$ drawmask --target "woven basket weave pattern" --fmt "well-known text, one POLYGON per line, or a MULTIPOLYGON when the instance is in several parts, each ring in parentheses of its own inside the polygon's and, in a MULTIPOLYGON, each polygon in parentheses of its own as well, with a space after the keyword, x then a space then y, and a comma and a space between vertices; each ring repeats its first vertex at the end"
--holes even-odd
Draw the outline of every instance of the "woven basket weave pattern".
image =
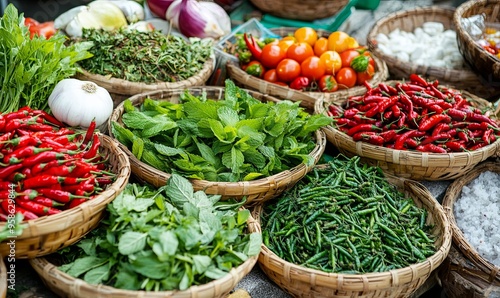
POLYGON ((491 22, 496 23, 500 22, 500 0, 476 0, 465 2, 456 9, 452 20, 457 28, 457 40, 460 52, 471 67, 487 81, 497 88, 500 88, 500 59, 496 58, 492 55, 488 54, 484 49, 479 46, 465 30, 461 24, 462 18, 467 18, 474 15, 483 14, 486 16, 486 22, 491 22))
MULTIPOLYGON (((47 216, 36 219, 23 222, 26 226, 22 234, 16 238, 16 258, 20 259, 33 258, 49 254, 68 246, 76 242, 98 225, 103 216, 106 205, 114 199, 124 188, 127 183, 131 172, 128 158, 118 147, 117 142, 105 135, 99 135, 104 154, 109 154, 110 171, 117 174, 115 182, 107 187, 105 190, 94 198, 78 206, 54 215, 47 216)), ((0 253, 3 257, 9 255, 8 239, 0 244, 0 253)), ((2 230, 5 224, 1 223, 0 228, 2 230)))
POLYGON ((463 187, 471 182, 479 176, 482 172, 488 171, 500 173, 500 164, 493 162, 484 162, 465 175, 455 181, 448 187, 443 200, 443 207, 450 223, 453 234, 453 242, 455 245, 468 261, 471 261, 482 272, 476 272, 475 276, 483 280, 488 283, 494 283, 498 286, 500 286, 500 267, 494 265, 479 254, 476 250, 465 238, 456 221, 454 213, 454 204, 459 198, 463 187))
MULTIPOLYGON (((312 169, 313 166, 307 166, 303 163, 293 168, 268 177, 251 181, 231 182, 215 182, 204 180, 191 179, 191 182, 195 190, 202 190, 209 194, 219 194, 225 199, 231 198, 240 199, 246 198, 246 205, 252 205, 260 203, 272 198, 291 187, 308 172, 312 169)), ((121 148, 129 157, 133 173, 136 177, 157 187, 163 186, 170 177, 170 174, 155 168, 137 159, 124 145, 120 144, 121 148)), ((164 90, 161 91, 145 93, 134 96, 130 98, 133 105, 139 105, 147 98, 152 98, 158 100, 163 100, 173 102, 178 102, 183 90, 164 90)), ((216 100, 224 98, 224 87, 198 87, 188 88, 189 92, 196 96, 206 92, 207 97, 216 100)), ((321 130, 315 131, 316 146, 310 154, 317 163, 324 151, 326 144, 326 139, 324 134, 321 130)), ((112 136, 111 122, 115 121, 119 123, 124 110, 123 104, 120 104, 115 110, 108 121, 108 129, 112 136)), ((276 98, 253 91, 247 90, 251 96, 264 102, 279 102, 276 98)))
POLYGON ((307 21, 311 21, 332 16, 344 8, 349 2, 349 0, 293 0, 250 0, 256 7, 263 11, 279 17, 307 21))
MULTIPOLYGON (((188 289, 183 291, 174 291, 154 292, 123 290, 101 284, 97 285, 91 285, 80 279, 77 279, 61 271, 47 259, 43 257, 29 260, 31 265, 41 278, 44 283, 55 293, 62 297, 83 298, 95 297, 132 298, 163 298, 167 297, 176 298, 207 298, 226 297, 242 278, 248 274, 257 262, 258 255, 250 258, 239 266, 232 269, 228 274, 221 278, 203 285, 196 286, 192 286, 188 289)), ((254 218, 250 217, 247 222, 249 231, 254 232, 261 233, 260 224, 254 218)))
MULTIPOLYGON (((442 208, 425 187, 414 181, 393 177, 387 177, 388 181, 402 191, 409 197, 413 198, 417 206, 424 208, 429 212, 427 223, 435 226, 433 234, 436 238, 436 253, 423 262, 399 269, 387 272, 360 274, 355 275, 327 273, 303 267, 287 262, 279 257, 263 245, 259 260, 259 265, 268 277, 280 287, 295 297, 312 297, 316 298, 323 297, 343 298, 354 297, 408 297, 424 284, 433 271, 443 262, 447 255, 452 242, 451 228, 442 208)), ((255 207, 252 214, 255 218, 259 218, 262 211, 262 205, 255 207)))

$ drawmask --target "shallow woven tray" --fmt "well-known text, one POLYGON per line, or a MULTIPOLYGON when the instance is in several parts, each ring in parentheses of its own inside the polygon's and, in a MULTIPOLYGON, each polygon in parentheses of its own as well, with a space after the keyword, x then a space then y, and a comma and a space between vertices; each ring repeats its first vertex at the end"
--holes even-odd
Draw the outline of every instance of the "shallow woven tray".
MULTIPOLYGON (((94 198, 76 207, 64 211, 54 215, 46 216, 33 220, 24 221, 25 227, 21 235, 15 238, 15 258, 20 259, 33 258, 49 254, 68 246, 76 242, 98 225, 103 216, 107 204, 113 200, 124 188, 127 183, 131 172, 129 160, 125 153, 119 149, 117 142, 108 136, 99 134, 102 152, 109 155, 110 171, 117 174, 115 182, 107 187, 104 191, 94 198)), ((0 255, 5 256, 9 255, 10 248, 8 243, 11 238, 8 238, 0 244, 0 255)), ((5 223, 0 223, 0 229, 5 228, 5 223)))
POLYGON ((500 0, 474 0, 472 1, 468 1, 462 4, 456 9, 453 17, 453 21, 457 29, 457 40, 460 52, 469 65, 489 83, 490 83, 497 88, 500 88, 500 60, 489 54, 474 41, 470 35, 466 32, 461 24, 461 19, 464 18, 479 14, 485 14, 487 22, 500 23, 500 0))
MULTIPOLYGON (((188 289, 183 291, 172 291, 154 292, 123 290, 100 284, 96 285, 89 284, 80 279, 77 279, 61 271, 53 264, 43 257, 29 260, 31 265, 48 288, 61 297, 87 298, 91 297, 136 298, 163 298, 167 297, 176 298, 205 298, 226 297, 242 278, 250 272, 257 262, 258 256, 253 256, 237 267, 231 269, 228 274, 221 278, 203 285, 196 286, 192 286, 188 289)), ((261 233, 260 223, 252 217, 247 220, 249 231, 261 233)))
MULTIPOLYGON (((411 266, 386 272, 361 274, 343 274, 327 273, 293 264, 281 259, 263 244, 259 259, 259 265, 266 275, 281 288, 296 297, 312 297, 316 298, 325 297, 339 298, 358 297, 368 298, 373 297, 408 297, 424 284, 431 274, 446 258, 452 242, 451 228, 442 207, 424 186, 414 181, 404 179, 391 176, 386 179, 409 197, 413 198, 417 206, 425 208, 428 212, 427 224, 434 224, 433 234, 436 238, 436 253, 422 262, 411 266)), ((262 211, 262 204, 255 207, 252 213, 255 218, 259 218, 262 211)))
MULTIPOLYGON (((446 153, 430 153, 413 150, 397 150, 380 146, 373 145, 363 141, 355 142, 350 136, 331 126, 327 126, 321 129, 325 132, 328 142, 332 144, 342 153, 350 157, 356 155, 360 156, 362 162, 381 167, 385 173, 396 175, 400 177, 417 180, 426 180, 433 181, 454 179, 459 177, 470 171, 479 163, 489 158, 500 154, 500 138, 493 143, 476 150, 468 152, 446 153)), ((491 103, 470 93, 465 91, 461 91, 462 95, 470 100, 473 105, 484 107, 493 107, 491 103)), ((325 103, 318 102, 315 109, 316 113, 325 113, 325 103)), ((387 84, 392 85, 397 81, 387 81, 387 84)))
MULTIPOLYGON (((363 95, 367 89, 363 86, 357 86, 347 89, 343 89, 333 92, 304 92, 292 89, 288 87, 275 84, 248 74, 238 65, 230 61, 227 65, 228 76, 242 86, 249 89, 256 90, 262 93, 271 95, 283 99, 288 99, 294 101, 300 101, 304 106, 312 109, 316 101, 321 100, 338 104, 344 103, 349 96, 363 95)), ((376 85, 381 82, 386 80, 388 76, 388 69, 386 63, 374 55, 373 58, 375 60, 376 72, 372 79, 368 81, 371 85, 376 85)), ((297 28, 291 27, 282 27, 280 28, 272 28, 271 31, 283 37, 293 33, 297 28)), ((322 36, 328 38, 330 32, 321 29, 317 29, 318 36, 322 36)))
MULTIPOLYGON (((229 182, 216 182, 204 180, 190 179, 195 191, 202 190, 208 194, 216 194, 221 195, 223 199, 235 198, 240 200, 246 197, 246 201, 245 205, 251 205, 261 203, 278 195, 285 190, 291 187, 311 170, 314 166, 308 166, 303 163, 290 169, 271 176, 251 181, 229 182)), ((137 159, 125 145, 119 144, 120 148, 128 155, 132 169, 133 174, 140 179, 157 187, 163 186, 172 174, 170 174, 155 168, 137 159)), ((130 98, 134 107, 142 104, 146 98, 150 98, 158 100, 174 102, 179 102, 179 97, 185 90, 167 90, 151 92, 136 95, 130 98)), ((195 87, 187 88, 191 94, 198 96, 205 92, 208 98, 218 100, 224 98, 224 87, 205 86, 207 87, 195 87)), ((320 130, 315 132, 316 146, 309 155, 313 157, 316 164, 325 150, 326 140, 324 133, 320 130)), ((124 107, 122 102, 114 111, 108 121, 108 130, 112 137, 111 121, 121 122, 121 117, 124 111, 124 107)), ((279 100, 273 97, 254 91, 246 90, 251 96, 263 102, 278 102, 279 100)))
POLYGON ((110 94, 113 100, 115 107, 126 98, 138 94, 146 92, 166 89, 170 90, 195 86, 205 85, 215 67, 214 58, 212 58, 207 60, 200 71, 196 75, 184 80, 176 82, 165 82, 153 84, 149 84, 138 82, 133 82, 122 79, 95 74, 90 73, 84 69, 75 74, 75 78, 82 80, 91 81, 106 89, 110 94))
MULTIPOLYGON (((339 104, 346 102, 348 97, 363 94, 367 91, 364 86, 357 86, 347 89, 338 90, 334 92, 305 92, 272 83, 248 74, 238 65, 230 61, 227 65, 227 70, 229 77, 243 87, 251 89, 283 99, 287 99, 295 101, 300 101, 305 107, 312 108, 318 99, 328 102, 339 104)), ((374 55, 373 58, 375 61, 376 72, 372 79, 368 81, 371 85, 375 85, 386 80, 389 74, 386 63, 374 55)), ((283 37, 293 33, 298 28, 288 27, 282 27, 280 28, 272 28, 271 31, 283 37)), ((328 38, 331 32, 320 29, 317 29, 318 36, 322 36, 328 38)))
POLYGON ((310 21, 331 16, 335 14, 345 7, 349 2, 349 0, 271 0, 250 0, 250 2, 263 11, 279 17, 299 20, 310 21))
POLYGON ((480 278, 489 283, 495 282, 500 287, 500 267, 494 265, 479 254, 476 250, 465 238, 456 221, 454 213, 454 204, 459 199, 463 187, 478 177, 482 172, 489 171, 497 173, 500 173, 500 163, 496 162, 483 162, 467 174, 456 180, 447 188, 442 204, 451 226, 453 234, 453 242, 466 259, 474 264, 481 272, 476 272, 476 277, 480 278))
POLYGON ((491 87, 487 87, 482 84, 480 77, 464 64, 464 69, 451 69, 440 67, 420 65, 411 62, 403 61, 394 56, 388 55, 383 52, 378 48, 376 38, 378 33, 382 33, 387 35, 395 29, 408 32, 413 32, 415 28, 420 27, 426 22, 432 21, 443 23, 445 30, 448 29, 456 30, 453 22, 454 8, 432 6, 428 7, 419 7, 403 11, 391 13, 375 22, 368 34, 367 39, 367 43, 370 50, 387 64, 388 69, 392 79, 401 79, 408 78, 410 74, 415 73, 419 74, 431 80, 438 79, 441 84, 455 86, 456 88, 466 90, 478 95, 487 98, 499 91, 491 87))

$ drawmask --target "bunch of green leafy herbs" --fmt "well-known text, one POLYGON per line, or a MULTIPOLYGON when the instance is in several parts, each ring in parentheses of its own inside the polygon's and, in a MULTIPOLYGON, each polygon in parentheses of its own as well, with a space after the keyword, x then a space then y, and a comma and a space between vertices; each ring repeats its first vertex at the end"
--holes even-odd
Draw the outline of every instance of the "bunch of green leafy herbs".
POLYGON ((254 98, 246 91, 236 86, 229 78, 225 85, 224 99, 216 100, 207 98, 206 93, 196 96, 185 90, 180 97, 180 103, 175 103, 147 98, 139 107, 134 107, 128 99, 124 103, 124 112, 121 119, 124 125, 112 121, 112 133, 117 140, 128 147, 138 159, 160 170, 179 174, 188 178, 227 182, 248 181, 263 177, 270 176, 304 163, 310 166, 314 164, 314 159, 310 154, 316 145, 314 132, 323 126, 330 124, 332 119, 324 115, 310 115, 296 102, 285 100, 277 102, 262 102, 254 98))
POLYGON ((24 14, 19 14, 17 9, 13 4, 9 4, 0 20, 0 111, 4 113, 16 111, 21 107, 28 106, 34 109, 48 110, 48 98, 56 84, 63 79, 73 76, 77 70, 77 63, 92 56, 87 50, 91 47, 91 43, 80 43, 68 46, 64 45, 67 39, 63 34, 56 34, 49 39, 36 35, 31 39, 28 27, 24 25, 24 14))
POLYGON ((240 265, 251 257, 259 254, 262 241, 261 233, 245 233, 247 219, 251 216, 247 209, 239 209, 244 202, 219 201, 220 196, 208 196, 202 191, 194 192, 192 186, 187 179, 173 174, 165 186, 158 189, 130 182, 108 207, 109 215, 100 227, 76 245, 62 251, 61 255, 69 262, 58 268, 75 277, 81 277, 87 282, 93 284, 106 284, 120 289, 158 291, 175 290, 184 290, 193 285, 200 285, 225 276, 231 269, 240 265))
POLYGON ((94 56, 80 63, 81 67, 90 73, 122 79, 133 82, 153 83, 166 82, 175 82, 187 79, 199 73, 211 55, 213 48, 213 41, 207 39, 191 38, 187 40, 177 35, 166 35, 157 30, 145 32, 123 28, 112 32, 101 29, 84 29, 82 38, 74 42, 88 41, 95 45, 89 50, 94 56))

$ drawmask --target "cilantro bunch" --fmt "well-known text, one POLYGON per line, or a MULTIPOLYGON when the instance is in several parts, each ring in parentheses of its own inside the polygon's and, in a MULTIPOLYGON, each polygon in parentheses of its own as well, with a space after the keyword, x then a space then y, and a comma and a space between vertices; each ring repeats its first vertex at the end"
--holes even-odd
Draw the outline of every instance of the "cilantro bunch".
POLYGON ((115 138, 130 149, 138 159, 160 170, 171 173, 176 173, 188 178, 227 182, 248 181, 273 175, 303 163, 311 165, 315 162, 309 154, 315 146, 314 132, 321 127, 330 124, 332 119, 324 115, 312 115, 303 110, 298 103, 285 100, 277 103, 260 101, 254 98, 246 91, 238 87, 230 80, 226 80, 224 100, 215 100, 207 98, 206 94, 195 96, 186 91, 182 94, 180 103, 175 103, 146 99, 140 107, 134 107, 128 99, 124 104, 125 111, 121 118, 123 125, 117 122, 112 122, 112 132, 115 138))

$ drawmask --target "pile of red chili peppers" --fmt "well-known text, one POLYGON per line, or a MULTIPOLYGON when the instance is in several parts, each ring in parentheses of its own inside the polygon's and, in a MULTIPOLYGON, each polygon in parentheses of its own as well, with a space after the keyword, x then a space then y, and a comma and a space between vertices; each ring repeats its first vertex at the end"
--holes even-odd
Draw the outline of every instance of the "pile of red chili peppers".
POLYGON ((411 74, 408 82, 398 82, 393 86, 383 83, 375 87, 365 84, 367 91, 363 96, 353 96, 349 98, 345 109, 334 105, 328 107, 328 115, 334 118, 334 126, 352 137, 354 141, 363 141, 376 145, 399 150, 417 150, 423 152, 439 153, 462 152, 476 150, 496 141, 500 134, 498 122, 489 116, 489 111, 484 112, 474 106, 457 90, 440 86, 438 80, 431 82, 415 74, 411 74))
POLYGON ((23 215, 25 220, 35 219, 42 216, 56 214, 62 211, 76 206, 96 196, 108 185, 114 181, 115 174, 108 172, 108 166, 107 157, 100 152, 100 140, 95 130, 95 121, 91 125, 87 131, 79 132, 65 127, 62 123, 46 112, 25 107, 15 112, 0 115, 0 220, 6 221, 8 215, 15 212, 23 215))

